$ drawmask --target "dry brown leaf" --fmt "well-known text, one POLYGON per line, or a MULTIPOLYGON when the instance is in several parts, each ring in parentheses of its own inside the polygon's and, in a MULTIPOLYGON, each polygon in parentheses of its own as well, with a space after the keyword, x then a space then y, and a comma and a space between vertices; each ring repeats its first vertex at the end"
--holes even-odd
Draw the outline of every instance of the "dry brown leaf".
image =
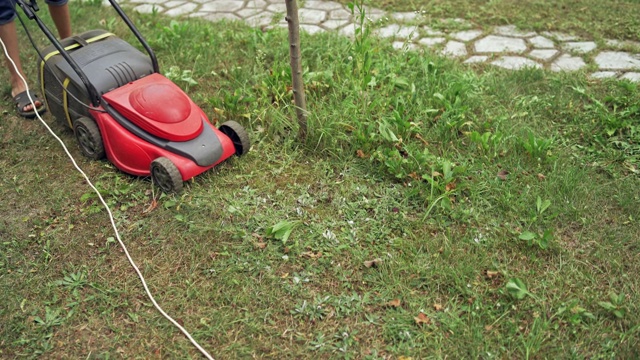
POLYGON ((434 303, 434 310, 437 311, 441 311, 443 310, 443 306, 442 305, 438 303, 434 303))
POLYGON ((267 244, 268 243, 262 242, 257 242, 256 244, 255 242, 255 247, 261 249, 262 249, 266 248, 267 244))
POLYGON ((390 307, 396 308, 400 307, 401 303, 400 299, 394 299, 390 301, 385 304, 390 307))
POLYGON ((433 171, 432 176, 432 177, 436 178, 434 177, 440 177, 444 176, 440 173, 436 171, 433 171))
POLYGON ((322 255, 322 253, 320 252, 315 253, 310 251, 306 252, 304 252, 300 254, 301 257, 305 257, 313 259, 320 258, 322 255))
POLYGON ((491 331, 493 329, 492 325, 488 325, 484 327, 486 331, 491 331))
POLYGON ((492 279, 501 275, 501 273, 497 271, 486 270, 485 272, 485 276, 489 279, 492 279))
POLYGON ((456 189, 456 184, 455 182, 452 182, 448 183, 445 187, 446 192, 448 192, 456 189))
POLYGON ((288 277, 289 275, 289 273, 285 273, 280 276, 282 279, 283 279, 288 277))
POLYGON ((430 320, 423 312, 419 313, 417 317, 414 317, 414 319, 417 325, 428 324, 430 323, 430 320))
POLYGON ((425 146, 428 146, 429 144, 420 134, 416 134, 415 137, 421 141, 425 146))
POLYGON ((376 259, 369 261, 365 261, 364 264, 367 268, 369 268, 377 266, 382 263, 383 260, 380 258, 376 258, 376 259))
POLYGON ((156 199, 153 199, 151 203, 148 208, 146 208, 143 212, 143 214, 146 214, 152 211, 158 206, 158 201, 157 203, 156 199))
POLYGON ((498 178, 504 181, 508 180, 507 179, 507 175, 510 173, 508 171, 504 170, 500 170, 497 175, 498 178))
POLYGON ((359 158, 366 158, 367 156, 363 151, 359 149, 356 153, 359 158))
POLYGON ((419 175, 418 176, 416 172, 411 172, 413 173, 408 174, 408 176, 415 180, 419 180, 421 179, 419 175))
POLYGON ((544 174, 540 173, 538 173, 537 176, 540 181, 544 181, 546 178, 546 176, 544 174))

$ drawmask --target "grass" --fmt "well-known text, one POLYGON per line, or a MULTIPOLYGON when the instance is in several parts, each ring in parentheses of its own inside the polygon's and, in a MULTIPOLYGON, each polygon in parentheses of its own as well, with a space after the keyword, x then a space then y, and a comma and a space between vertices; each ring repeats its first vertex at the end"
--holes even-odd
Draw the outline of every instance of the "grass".
MULTIPOLYGON (((237 118, 251 133, 254 149, 245 157, 233 159, 188 183, 182 196, 159 196, 148 180, 125 175, 106 163, 83 160, 70 133, 48 118, 112 207, 123 237, 159 302, 216 358, 637 358, 639 346, 638 304, 639 177, 638 86, 629 82, 588 81, 584 73, 564 74, 533 70, 511 72, 489 67, 468 68, 429 53, 399 52, 369 36, 366 24, 355 41, 328 34, 304 36, 302 49, 310 115, 308 143, 297 143, 289 86, 287 34, 281 30, 260 31, 240 24, 172 20, 156 15, 131 15, 157 52, 163 68, 216 122, 237 118)), ((37 122, 24 121, 13 114, 7 94, 0 103, 5 111, 0 127, 0 212, 0 353, 1 357, 92 358, 199 358, 189 342, 153 309, 113 237, 106 215, 56 143, 37 122)), ((134 43, 121 23, 108 20, 92 3, 73 3, 75 30, 105 27, 134 43)), ((25 63, 34 75, 35 55, 24 51, 25 63)))

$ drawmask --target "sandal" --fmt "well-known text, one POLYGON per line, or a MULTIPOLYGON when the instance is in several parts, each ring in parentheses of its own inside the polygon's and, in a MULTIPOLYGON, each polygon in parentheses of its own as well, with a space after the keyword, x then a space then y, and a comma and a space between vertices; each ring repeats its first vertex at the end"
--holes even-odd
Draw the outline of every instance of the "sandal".
POLYGON ((31 105, 31 102, 27 93, 27 91, 23 91, 14 97, 13 99, 16 106, 16 112, 21 116, 25 118, 31 119, 37 116, 35 114, 42 114, 46 112, 46 107, 43 100, 39 96, 33 92, 29 91, 29 95, 30 95, 34 102, 40 102, 41 105, 37 108, 33 109, 29 111, 24 111, 24 109, 27 105, 31 105))

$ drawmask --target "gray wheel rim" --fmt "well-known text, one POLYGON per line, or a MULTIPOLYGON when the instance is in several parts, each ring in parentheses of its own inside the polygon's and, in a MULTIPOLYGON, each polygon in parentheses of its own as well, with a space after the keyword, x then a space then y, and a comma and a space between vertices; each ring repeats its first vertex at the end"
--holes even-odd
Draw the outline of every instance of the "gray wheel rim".
POLYGON ((153 178, 160 188, 168 192, 173 191, 173 182, 170 174, 161 166, 155 165, 152 170, 153 174, 153 178))
POLYGON ((77 127, 76 132, 77 130, 77 137, 80 144, 85 151, 90 155, 96 154, 96 150, 95 139, 91 135, 89 130, 85 127, 81 125, 77 127))

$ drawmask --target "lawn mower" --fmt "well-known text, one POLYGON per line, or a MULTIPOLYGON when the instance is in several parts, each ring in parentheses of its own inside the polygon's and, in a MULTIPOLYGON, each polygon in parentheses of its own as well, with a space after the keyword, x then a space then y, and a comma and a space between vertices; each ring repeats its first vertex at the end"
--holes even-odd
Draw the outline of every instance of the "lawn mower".
POLYGON ((157 59, 153 51, 135 26, 115 0, 109 2, 141 44, 148 56, 115 35, 104 30, 92 30, 59 41, 36 14, 39 9, 35 0, 16 0, 28 19, 34 20, 52 44, 38 52, 41 58, 39 65, 41 90, 46 104, 53 116, 73 130, 82 152, 88 158, 98 160, 105 157, 121 171, 138 176, 150 176, 154 184, 167 193, 179 193, 184 182, 204 172, 232 156, 246 154, 250 147, 249 136, 242 126, 234 121, 224 122, 217 128, 211 123, 203 111, 174 83, 160 74, 157 59))

